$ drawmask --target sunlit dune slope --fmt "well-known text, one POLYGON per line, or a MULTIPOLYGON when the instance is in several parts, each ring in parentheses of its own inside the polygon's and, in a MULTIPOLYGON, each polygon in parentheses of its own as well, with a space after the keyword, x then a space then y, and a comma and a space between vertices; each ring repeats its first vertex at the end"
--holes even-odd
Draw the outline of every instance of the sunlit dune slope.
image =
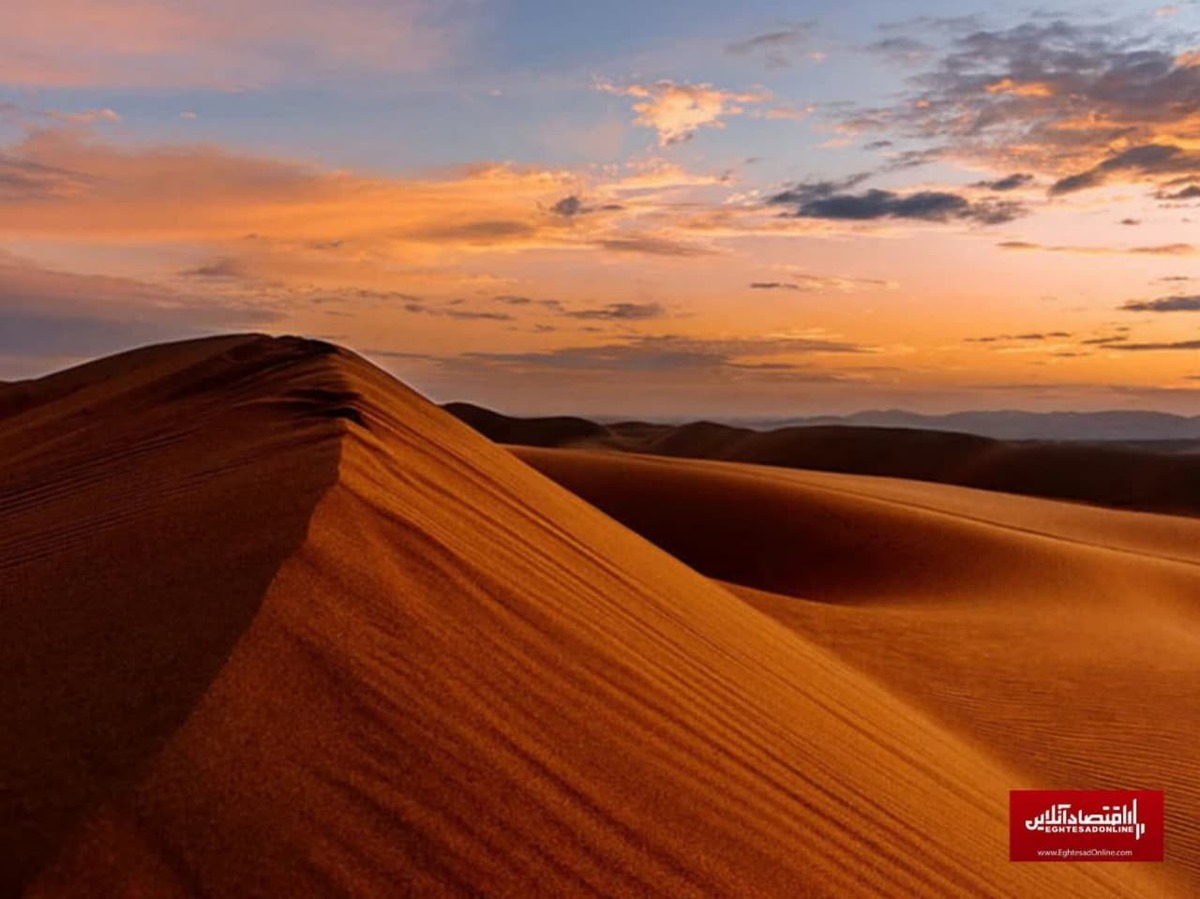
MULTIPOLYGON (((10 694, 31 690, 47 705, 44 718, 5 702, 2 732, 39 732, 45 751, 76 763, 26 769, 20 796, 4 798, 7 827, 29 808, 57 808, 22 839, 39 854, 32 862, 3 842, 10 891, 32 875, 31 896, 797 895, 1185 895, 1148 868, 1008 864, 1005 794, 1022 779, 854 669, 608 519, 358 358, 317 343, 256 338, 179 347, 180 366, 159 352, 149 372, 132 356, 103 383, 107 406, 92 408, 105 427, 86 438, 75 419, 93 388, 76 384, 4 421, 4 438, 20 445, 27 487, 67 505, 3 523, 6 539, 20 526, 37 538, 5 544, 3 629, 33 643, 4 651, 23 679, 4 681, 10 694), (51 549, 62 574, 39 564, 28 546, 51 549), (98 755, 95 746, 138 746, 138 753, 98 755)), ((4 745, 6 771, 26 762, 20 733, 4 745)))
POLYGON ((1124 512, 907 481, 581 451, 519 449, 520 457, 704 573, 743 586, 731 588, 759 609, 910 699, 982 749, 1044 785, 1068 788, 1137 787, 1166 789, 1169 824, 1168 866, 1200 891, 1200 744, 1200 691, 1200 521, 1124 512))

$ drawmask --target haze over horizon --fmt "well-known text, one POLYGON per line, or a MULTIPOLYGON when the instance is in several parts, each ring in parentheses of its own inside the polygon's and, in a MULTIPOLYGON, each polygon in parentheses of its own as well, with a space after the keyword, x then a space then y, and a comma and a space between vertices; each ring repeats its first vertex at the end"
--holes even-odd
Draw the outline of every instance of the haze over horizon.
POLYGON ((27 378, 145 343, 230 331, 304 334, 353 348, 436 400, 465 400, 512 413, 740 418, 902 409, 935 414, 975 409, 1200 411, 1200 3, 1060 2, 1044 9, 937 0, 796 2, 787 20, 768 2, 552 4, 543 0, 399 0, 234 2, 53 0, 0 8, 0 380, 27 378))

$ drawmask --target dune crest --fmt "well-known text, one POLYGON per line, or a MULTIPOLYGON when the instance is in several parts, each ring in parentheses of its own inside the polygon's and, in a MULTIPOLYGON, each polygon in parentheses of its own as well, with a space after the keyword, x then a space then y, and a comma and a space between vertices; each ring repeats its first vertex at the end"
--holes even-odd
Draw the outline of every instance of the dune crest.
POLYGON ((6 684, 0 710, 0 810, 0 895, 9 895, 55 853, 57 845, 84 815, 129 786, 190 713, 255 615, 262 597, 280 566, 303 542, 309 517, 321 493, 336 481, 340 427, 331 419, 308 415, 291 397, 320 385, 323 373, 298 363, 312 354, 305 342, 220 338, 129 353, 13 388, 23 399, 0 424, 0 683, 6 684))
MULTIPOLYGON (((248 338, 180 370, 168 365, 127 392, 119 372, 106 389, 123 398, 103 419, 142 418, 136 398, 161 411, 132 470, 172 514, 155 518, 148 500, 119 504, 106 462, 114 447, 75 442, 71 411, 91 395, 86 385, 19 413, 5 428, 37 422, 43 485, 72 495, 77 520, 39 519, 61 566, 79 554, 93 572, 103 569, 96 547, 80 549, 62 537, 84 514, 89 535, 115 517, 134 528, 164 527, 172 552, 192 540, 210 560, 207 598, 238 596, 235 619, 200 659, 178 657, 199 625, 153 635, 174 666, 153 685, 172 694, 172 720, 157 728, 107 714, 114 741, 140 736, 147 751, 72 806, 71 825, 53 861, 21 872, 30 896, 545 895, 797 896, 1172 895, 1175 888, 1156 871, 1104 865, 1013 865, 1007 862, 1006 798, 1022 776, 988 759, 969 743, 833 655, 693 571, 540 475, 359 358, 320 343, 248 338), (296 544, 242 545, 262 515, 292 522, 296 544), (252 585, 238 580, 249 567, 272 576, 252 585), (51 467, 53 452, 70 453, 71 465, 51 467), (214 465, 214 443, 232 460, 214 465), (212 412, 193 421, 194 403, 212 412)), ((106 661, 109 644, 40 645, 42 674, 69 660, 106 661)), ((50 803, 70 792, 70 780, 49 769, 26 785, 25 802, 50 803)), ((97 617, 129 600, 125 581, 87 597, 97 617)), ((149 605, 177 614, 182 585, 158 579, 149 605)), ((144 626, 138 617, 112 620, 108 640, 122 640, 144 626)), ((89 745, 85 732, 58 747, 68 755, 89 745)), ((60 601, 56 615, 84 615, 76 603, 60 601)), ((24 604, 52 603, 53 597, 25 595, 24 604)), ((26 613, 10 605, 5 623, 26 613)))

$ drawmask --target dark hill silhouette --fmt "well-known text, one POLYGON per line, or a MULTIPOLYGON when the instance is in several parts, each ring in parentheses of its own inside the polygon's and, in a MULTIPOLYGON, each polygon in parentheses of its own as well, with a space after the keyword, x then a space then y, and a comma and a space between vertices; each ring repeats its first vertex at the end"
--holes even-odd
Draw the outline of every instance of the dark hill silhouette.
POLYGON ((831 425, 788 427, 764 432, 710 422, 677 425, 624 422, 605 426, 575 418, 515 418, 464 404, 452 404, 445 408, 495 442, 538 447, 594 447, 674 457, 732 461, 802 469, 904 478, 1129 509, 1189 515, 1200 515, 1200 454, 1180 452, 1179 442, 1135 444, 1054 441, 1003 441, 971 434, 935 430, 831 425))

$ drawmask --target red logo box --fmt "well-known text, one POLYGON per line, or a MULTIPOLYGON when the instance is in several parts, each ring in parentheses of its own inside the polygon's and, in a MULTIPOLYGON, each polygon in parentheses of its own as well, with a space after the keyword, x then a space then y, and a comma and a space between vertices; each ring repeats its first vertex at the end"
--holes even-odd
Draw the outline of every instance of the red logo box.
POLYGON ((1163 791, 1131 790, 1062 791, 1057 790, 1019 790, 1010 792, 1010 860, 1024 862, 1101 861, 1125 861, 1160 862, 1164 857, 1164 795, 1163 791))

